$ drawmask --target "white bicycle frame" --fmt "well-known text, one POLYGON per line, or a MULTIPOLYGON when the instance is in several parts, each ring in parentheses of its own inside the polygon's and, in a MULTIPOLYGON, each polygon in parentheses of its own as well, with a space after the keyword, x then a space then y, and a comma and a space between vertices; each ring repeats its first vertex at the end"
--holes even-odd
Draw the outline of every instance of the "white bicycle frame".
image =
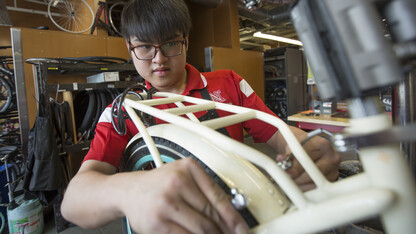
MULTIPOLYGON (((144 139, 158 168, 163 162, 151 137, 163 137, 185 148, 210 168, 231 188, 236 188, 246 197, 247 207, 260 224, 250 230, 254 233, 314 233, 380 215, 385 229, 388 233, 416 233, 416 189, 414 180, 398 145, 390 145, 364 148, 360 149, 360 158, 365 172, 334 182, 329 182, 306 153, 286 124, 278 118, 262 112, 242 107, 174 94, 159 92, 153 95, 160 98, 148 100, 139 100, 135 95, 128 95, 123 103, 128 114, 140 132, 130 142, 140 137, 144 139), (268 156, 240 142, 234 140, 214 130, 252 119, 257 119, 277 127, 282 134, 293 154, 318 187, 304 194, 292 179, 268 156), (197 119, 193 113, 211 109, 218 109, 233 113, 232 115, 202 122, 197 119), (153 116, 168 123, 146 128, 134 110, 135 109, 153 116), (175 102, 176 108, 160 110, 152 106, 175 102), (278 188, 254 166, 255 165, 263 169, 277 183, 278 188), (185 107, 184 102, 193 104, 185 107)), ((367 133, 392 127, 390 118, 385 115, 352 120, 347 131, 357 133, 367 133)))

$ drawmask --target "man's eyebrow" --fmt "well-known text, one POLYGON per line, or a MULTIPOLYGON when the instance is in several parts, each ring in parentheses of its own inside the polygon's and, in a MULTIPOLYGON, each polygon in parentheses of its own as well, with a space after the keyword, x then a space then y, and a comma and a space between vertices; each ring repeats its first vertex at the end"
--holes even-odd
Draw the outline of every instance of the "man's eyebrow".
POLYGON ((151 42, 147 42, 141 41, 136 37, 132 40, 131 41, 131 42, 144 43, 149 43, 151 42))
POLYGON ((167 41, 175 39, 180 36, 182 35, 180 34, 175 34, 177 35, 172 35, 172 36, 165 39, 165 41, 167 41))
MULTIPOLYGON (((134 42, 136 43, 149 44, 154 44, 154 42, 150 41, 142 41, 137 38, 139 37, 134 37, 131 41, 130 39, 130 43, 134 42)), ((177 34, 166 38, 161 42, 158 43, 161 43, 169 41, 176 39, 176 38, 181 36, 181 34, 177 34)))

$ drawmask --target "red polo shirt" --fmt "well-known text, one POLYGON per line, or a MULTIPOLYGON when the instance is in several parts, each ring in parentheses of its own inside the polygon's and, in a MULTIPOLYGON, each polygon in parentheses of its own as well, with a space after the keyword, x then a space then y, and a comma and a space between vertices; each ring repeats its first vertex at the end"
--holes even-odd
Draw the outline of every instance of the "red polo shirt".
MULTIPOLYGON (((262 111, 274 115, 276 114, 269 110, 244 79, 234 72, 230 70, 223 70, 205 73, 201 73, 195 68, 188 64, 186 66, 188 74, 187 84, 182 95, 201 98, 201 89, 206 88, 213 101, 236 105, 262 111)), ((106 162, 118 167, 125 148, 128 142, 138 131, 131 120, 126 120, 127 132, 126 136, 120 136, 113 128, 111 122, 111 112, 108 106, 101 116, 96 128, 95 136, 91 143, 89 151, 83 161, 92 159, 106 162)), ((251 135, 256 142, 266 142, 274 133, 278 129, 258 120, 250 120, 243 123, 233 125, 226 128, 231 137, 236 140, 243 141, 243 128, 251 135)), ((157 108, 162 109, 176 107, 175 104, 158 105, 157 108)), ((217 109, 219 116, 225 116, 229 113, 217 109)), ((198 118, 207 113, 205 112, 194 113, 198 118)), ((147 89, 151 87, 150 83, 146 82, 147 89)), ((156 119, 156 123, 162 122, 156 119)))

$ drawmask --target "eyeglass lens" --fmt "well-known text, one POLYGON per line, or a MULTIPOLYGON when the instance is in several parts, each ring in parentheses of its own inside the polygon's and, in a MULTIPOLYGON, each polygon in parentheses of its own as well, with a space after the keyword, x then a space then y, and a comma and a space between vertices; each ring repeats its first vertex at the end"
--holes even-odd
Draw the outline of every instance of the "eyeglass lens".
POLYGON ((155 57, 156 53, 156 47, 160 48, 161 51, 163 55, 167 57, 171 57, 176 56, 182 53, 182 43, 184 42, 175 41, 173 42, 168 42, 160 46, 148 45, 139 46, 134 48, 134 52, 136 55, 138 59, 151 59, 155 57))

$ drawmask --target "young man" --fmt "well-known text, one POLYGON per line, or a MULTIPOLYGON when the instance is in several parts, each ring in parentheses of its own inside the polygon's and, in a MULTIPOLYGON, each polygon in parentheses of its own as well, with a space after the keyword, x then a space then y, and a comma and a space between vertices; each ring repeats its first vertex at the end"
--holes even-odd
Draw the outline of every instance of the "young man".
MULTIPOLYGON (((62 205, 62 213, 66 219, 84 228, 96 228, 121 217, 127 216, 133 229, 139 233, 247 233, 248 229, 243 220, 231 205, 229 198, 192 159, 184 159, 165 164, 156 170, 121 173, 116 173, 119 163, 128 140, 137 133, 137 129, 132 125, 131 121, 126 121, 127 132, 125 136, 118 135, 111 124, 109 107, 102 115, 96 129, 95 137, 79 171, 69 184, 62 205)), ((138 72, 145 80, 148 88, 153 87, 160 91, 192 96, 251 108, 272 113, 242 78, 232 71, 220 71, 201 74, 193 67, 186 63, 186 58, 191 21, 187 7, 183 0, 136 0, 128 3, 123 10, 122 19, 122 31, 135 66, 138 72)), ((266 142, 280 154, 276 159, 281 160, 286 151, 286 144, 278 130, 258 121, 253 120, 226 128, 228 134, 235 139, 243 141, 243 127, 257 142, 266 142)), ((332 149, 327 141, 321 138, 314 138, 304 146, 318 166, 331 181, 337 178, 337 167, 341 158, 332 149)), ((287 171, 304 190, 310 188, 314 185, 295 160, 293 166, 287 171)), ((305 138, 306 134, 299 129, 291 128, 299 139, 305 138)), ((219 116, 226 114, 218 111, 219 116)))

